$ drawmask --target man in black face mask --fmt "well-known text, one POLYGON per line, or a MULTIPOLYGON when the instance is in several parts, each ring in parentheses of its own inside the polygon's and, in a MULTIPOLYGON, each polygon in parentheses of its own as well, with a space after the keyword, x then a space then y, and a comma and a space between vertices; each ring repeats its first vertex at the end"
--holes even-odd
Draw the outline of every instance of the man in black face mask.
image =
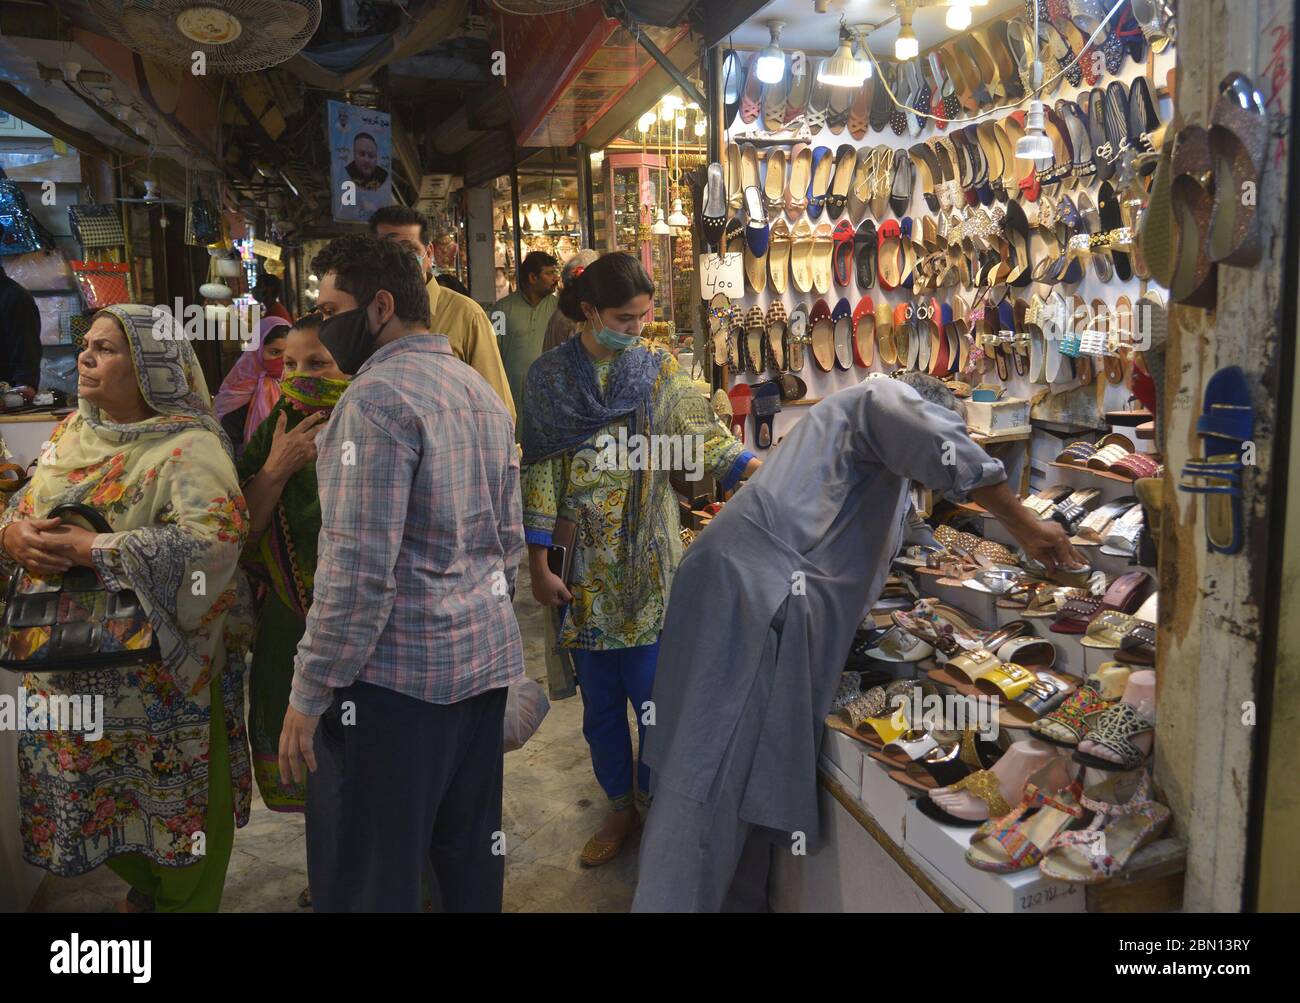
POLYGON ((518 565, 524 552, 518 461, 511 416, 486 380, 452 354, 446 337, 429 333, 429 302, 419 261, 397 243, 352 235, 333 241, 311 264, 321 280, 317 309, 326 317, 318 335, 344 373, 356 374, 316 444, 321 520, 313 598, 297 659, 279 750, 281 775, 308 780, 307 851, 310 886, 316 911, 420 911, 422 862, 430 859, 441 903, 449 911, 500 911, 505 858, 492 850, 501 825, 503 721, 507 686, 523 678, 522 646, 511 602, 518 565))

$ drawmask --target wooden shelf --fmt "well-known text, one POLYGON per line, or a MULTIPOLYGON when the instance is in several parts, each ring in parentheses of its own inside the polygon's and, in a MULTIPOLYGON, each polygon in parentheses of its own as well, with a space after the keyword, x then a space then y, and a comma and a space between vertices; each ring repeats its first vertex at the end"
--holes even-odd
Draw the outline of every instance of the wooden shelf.
POLYGON ((985 435, 968 429, 968 433, 973 441, 980 445, 1019 441, 1028 441, 1032 435, 1032 430, 1026 431, 1010 431, 985 435))
POLYGON ((1049 466, 1056 468, 1077 471, 1094 476, 1101 479, 1110 480, 1129 485, 1133 484, 1135 479, 1121 475, 1084 466, 1052 461, 1049 466))

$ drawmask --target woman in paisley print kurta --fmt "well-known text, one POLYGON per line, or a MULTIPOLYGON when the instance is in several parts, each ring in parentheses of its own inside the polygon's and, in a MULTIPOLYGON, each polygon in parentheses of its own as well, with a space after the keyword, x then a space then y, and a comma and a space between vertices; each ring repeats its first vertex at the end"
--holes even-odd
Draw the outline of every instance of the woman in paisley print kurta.
POLYGON ((243 654, 251 633, 247 592, 237 564, 247 533, 247 517, 227 439, 212 414, 211 401, 191 347, 168 316, 156 317, 148 306, 120 305, 99 312, 78 361, 80 408, 58 427, 26 487, 16 493, 0 521, 0 553, 7 573, 18 560, 32 573, 52 578, 75 564, 93 567, 109 590, 133 589, 149 617, 162 657, 134 667, 28 674, 22 682, 29 695, 84 694, 103 698, 102 736, 52 730, 23 732, 19 742, 19 809, 25 859, 60 876, 78 875, 106 863, 132 886, 129 908, 165 911, 215 911, 219 905, 235 827, 247 821, 252 783, 243 720, 243 654), (98 511, 114 529, 106 534, 40 520, 62 503, 80 503, 98 511))

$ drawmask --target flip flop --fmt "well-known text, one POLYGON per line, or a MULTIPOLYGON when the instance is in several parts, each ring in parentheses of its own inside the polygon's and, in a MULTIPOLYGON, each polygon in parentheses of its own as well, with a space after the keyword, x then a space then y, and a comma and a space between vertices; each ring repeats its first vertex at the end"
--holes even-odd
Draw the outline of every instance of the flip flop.
POLYGON ((853 280, 852 256, 855 232, 850 220, 842 218, 833 231, 834 248, 833 253, 833 275, 836 286, 843 288, 849 287, 853 280))

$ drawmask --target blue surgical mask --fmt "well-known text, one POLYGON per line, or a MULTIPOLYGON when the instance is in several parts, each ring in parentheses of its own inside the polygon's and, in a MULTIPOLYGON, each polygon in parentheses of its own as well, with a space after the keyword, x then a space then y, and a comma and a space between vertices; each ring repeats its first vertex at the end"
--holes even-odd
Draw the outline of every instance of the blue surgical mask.
MULTIPOLYGON (((598 343, 607 348, 614 351, 622 351, 634 345, 639 339, 639 333, 631 334, 613 330, 605 326, 594 330, 594 336, 598 343)), ((592 325, 595 328, 594 321, 592 325)))

